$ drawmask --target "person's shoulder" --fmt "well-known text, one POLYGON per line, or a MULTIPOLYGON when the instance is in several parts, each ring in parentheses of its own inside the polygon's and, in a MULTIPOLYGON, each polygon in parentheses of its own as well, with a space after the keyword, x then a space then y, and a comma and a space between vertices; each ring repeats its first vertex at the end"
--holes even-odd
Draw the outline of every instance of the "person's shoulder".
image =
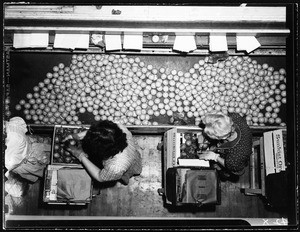
POLYGON ((228 113, 228 117, 229 116, 233 118, 241 118, 242 117, 239 113, 231 112, 233 113, 228 113))
POLYGON ((126 129, 128 128, 124 127, 126 126, 120 123, 116 123, 116 124, 121 130, 126 129))
POLYGON ((11 131, 7 133, 7 138, 12 139, 10 140, 20 141, 25 140, 25 137, 26 135, 20 133, 15 131, 11 131))
POLYGON ((238 113, 229 113, 228 116, 229 116, 233 119, 242 121, 246 121, 246 116, 243 116, 238 113))
POLYGON ((244 116, 242 116, 238 113, 231 113, 230 116, 235 125, 240 127, 247 128, 249 127, 247 123, 246 117, 244 116))
POLYGON ((117 124, 117 125, 125 134, 133 136, 132 135, 132 134, 126 126, 122 124, 118 123, 117 124))
POLYGON ((109 169, 112 170, 116 171, 114 172, 124 171, 128 165, 131 161, 131 157, 126 149, 126 147, 123 151, 118 153, 106 161, 104 166, 109 169))

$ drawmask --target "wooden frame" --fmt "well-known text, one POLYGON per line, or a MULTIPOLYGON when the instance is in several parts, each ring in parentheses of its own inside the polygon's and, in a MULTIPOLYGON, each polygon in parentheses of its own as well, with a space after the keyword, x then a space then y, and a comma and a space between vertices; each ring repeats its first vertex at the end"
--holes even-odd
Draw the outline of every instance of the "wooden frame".
POLYGON ((253 142, 253 151, 250 157, 250 188, 245 188, 241 189, 244 193, 246 195, 260 195, 265 196, 265 170, 264 149, 264 144, 263 137, 262 137, 258 140, 253 142), (258 154, 257 149, 258 151, 259 149, 259 157, 258 154))
POLYGON ((159 6, 117 5, 99 6, 91 5, 87 6, 73 5, 36 5, 6 4, 4 10, 5 30, 24 31, 62 31, 66 32, 75 31, 81 32, 85 31, 96 32, 124 32, 165 33, 188 34, 210 34, 208 33, 221 34, 255 35, 264 34, 289 34, 290 30, 286 28, 286 6, 269 7, 211 6, 159 6))

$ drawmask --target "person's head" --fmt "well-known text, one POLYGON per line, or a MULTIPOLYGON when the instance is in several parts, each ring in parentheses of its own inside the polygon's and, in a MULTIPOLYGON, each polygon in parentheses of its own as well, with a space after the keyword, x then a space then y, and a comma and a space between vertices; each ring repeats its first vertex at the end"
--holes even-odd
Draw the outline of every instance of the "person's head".
POLYGON ((103 161, 111 157, 124 150, 127 146, 126 134, 118 127, 118 125, 113 122, 106 120, 100 121, 96 124, 91 125, 85 136, 82 141, 82 147, 83 151, 89 155, 89 158, 93 163, 103 169, 103 161))
POLYGON ((231 118, 225 114, 221 112, 217 112, 219 113, 212 113, 205 115, 205 116, 202 121, 205 126, 204 129, 204 133, 209 137, 212 139, 218 140, 222 140, 226 139, 231 136, 231 135, 234 131, 234 129, 233 122, 231 118))
POLYGON ((26 122, 25 122, 23 118, 17 116, 12 118, 8 121, 5 121, 5 129, 6 133, 12 131, 17 131, 25 134, 28 131, 26 122))

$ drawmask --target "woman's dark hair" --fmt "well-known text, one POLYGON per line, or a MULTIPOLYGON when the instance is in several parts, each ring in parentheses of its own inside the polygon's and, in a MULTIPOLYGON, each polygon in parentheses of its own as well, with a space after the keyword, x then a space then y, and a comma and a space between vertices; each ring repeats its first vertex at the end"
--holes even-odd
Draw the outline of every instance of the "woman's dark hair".
POLYGON ((91 125, 85 136, 82 141, 82 148, 84 152, 88 154, 89 158, 94 164, 100 168, 103 168, 103 161, 123 151, 127 146, 126 134, 118 127, 118 125, 111 121, 105 120, 100 121, 96 124, 91 125))

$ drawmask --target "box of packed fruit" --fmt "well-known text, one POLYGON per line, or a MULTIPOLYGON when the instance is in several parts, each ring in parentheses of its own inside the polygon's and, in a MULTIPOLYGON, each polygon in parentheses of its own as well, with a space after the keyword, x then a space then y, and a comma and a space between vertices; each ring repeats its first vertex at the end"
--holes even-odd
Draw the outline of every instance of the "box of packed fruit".
MULTIPOLYGON (((77 159, 65 149, 66 142, 62 142, 67 135, 78 133, 84 130, 88 129, 88 127, 71 125, 55 125, 53 135, 51 157, 51 163, 47 167, 45 171, 44 182, 43 201, 48 204, 63 205, 84 205, 89 203, 92 198, 92 179, 77 159)), ((74 140, 68 140, 67 143, 77 146, 79 142, 74 140)))
POLYGON ((174 127, 164 133, 164 149, 166 169, 177 166, 200 167, 210 167, 209 161, 199 160, 198 155, 201 151, 208 149, 209 145, 202 134, 202 130, 198 128, 190 127, 174 127))
POLYGON ((80 165, 80 162, 69 152, 65 149, 65 146, 69 143, 72 145, 78 146, 79 141, 71 140, 66 141, 68 142, 63 142, 63 139, 67 137, 68 135, 72 134, 76 134, 83 131, 88 129, 88 126, 65 125, 55 125, 54 128, 52 143, 51 160, 51 164, 73 165, 80 165))

